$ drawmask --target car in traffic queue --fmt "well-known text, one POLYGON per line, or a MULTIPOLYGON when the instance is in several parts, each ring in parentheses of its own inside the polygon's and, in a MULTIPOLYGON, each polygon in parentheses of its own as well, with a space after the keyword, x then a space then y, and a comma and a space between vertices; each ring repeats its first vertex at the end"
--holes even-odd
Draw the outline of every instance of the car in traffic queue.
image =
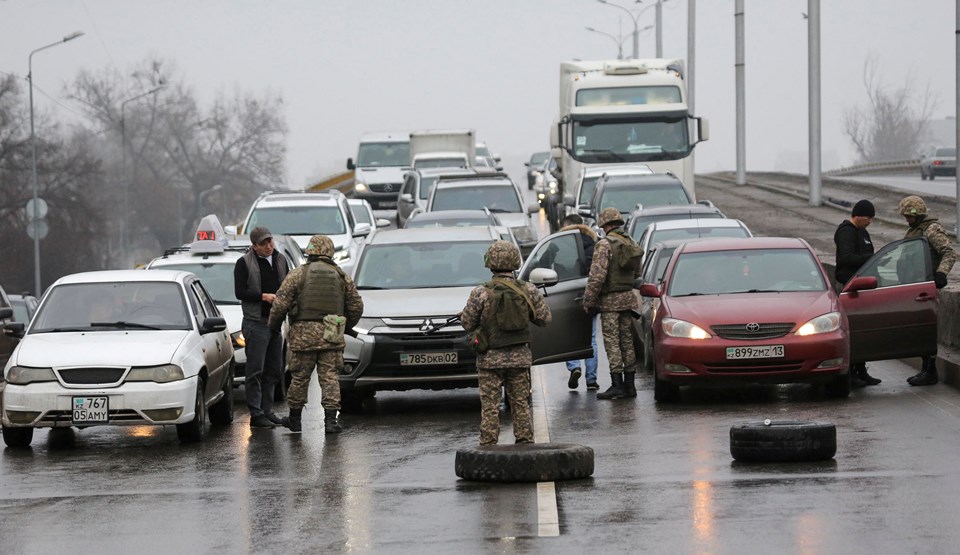
POLYGON ((750 383, 801 383, 822 384, 828 397, 846 397, 850 391, 849 362, 864 362, 936 354, 936 292, 928 244, 924 238, 905 239, 888 244, 866 262, 839 294, 834 292, 830 278, 808 243, 798 238, 761 238, 706 239, 683 243, 673 253, 661 284, 642 283, 639 294, 661 299, 652 327, 653 341, 650 352, 654 367, 654 395, 656 402, 678 401, 681 386, 726 386, 750 383))
POLYGON ((233 420, 232 347, 225 320, 198 278, 189 272, 124 270, 80 273, 60 278, 46 292, 34 318, 26 329, 22 323, 6 323, 3 328, 22 338, 4 368, 5 387, 2 392, 2 437, 8 446, 20 447, 29 445, 37 427, 175 425, 180 441, 191 442, 203 440, 207 416, 213 424, 227 425, 233 420))
POLYGON ((526 168, 528 190, 533 190, 536 180, 536 178, 543 164, 550 156, 550 151, 534 152, 528 161, 523 163, 526 168))
POLYGON ((476 142, 475 147, 476 158, 483 159, 483 163, 478 162, 475 166, 483 166, 492 168, 498 171, 503 171, 502 161, 500 156, 491 152, 488 146, 485 142, 476 142))
POLYGON ((530 215, 540 212, 538 203, 525 204, 518 187, 506 174, 475 171, 475 175, 449 176, 441 176, 434 185, 425 209, 427 212, 447 210, 486 209, 495 214, 502 224, 510 229, 521 249, 521 254, 525 256, 538 241, 538 233, 530 215))
POLYGON ((565 207, 566 215, 573 214, 579 214, 579 207, 589 204, 595 190, 598 181, 605 175, 609 177, 619 176, 648 175, 655 173, 645 164, 612 164, 584 165, 571 190, 564 191, 563 200, 565 207))
MULTIPOLYGON (((234 369, 233 382, 235 386, 242 385, 245 380, 246 355, 245 350, 246 342, 242 332, 242 313, 240 302, 235 296, 234 269, 237 261, 250 249, 251 243, 248 235, 228 236, 216 215, 208 215, 201 219, 195 234, 195 240, 189 244, 168 249, 145 265, 145 270, 174 270, 190 272, 198 277, 224 317, 233 347, 234 369)), ((306 260, 298 244, 288 236, 274 235, 274 247, 285 259, 290 270, 302 265, 306 260)), ((286 327, 282 331, 285 337, 286 327)))
POLYGON ((387 210, 396 208, 396 194, 400 187, 403 174, 411 165, 410 150, 410 136, 408 132, 395 132, 385 132, 365 133, 360 137, 356 159, 348 158, 346 162, 347 169, 354 171, 354 182, 353 197, 368 201, 375 210, 387 210))
POLYGON ((488 209, 482 210, 446 210, 431 212, 415 212, 407 221, 404 229, 453 227, 481 227, 492 226, 499 233, 500 239, 510 242, 520 250, 520 246, 510 228, 502 225, 498 217, 488 209))
POLYGON ((346 410, 359 410, 363 399, 380 390, 447 389, 477 386, 476 355, 469 345, 466 333, 459 324, 453 323, 428 334, 430 326, 445 324, 462 310, 472 288, 489 280, 492 273, 484 266, 484 254, 491 243, 500 237, 495 227, 447 227, 442 234, 431 228, 382 231, 369 239, 364 246, 353 276, 357 288, 364 302, 364 313, 355 330, 362 347, 360 360, 353 361, 345 354, 344 374, 340 375, 341 403, 346 410))
POLYGON ((638 244, 643 250, 643 256, 641 264, 654 243, 674 239, 683 240, 719 238, 726 237, 753 237, 751 231, 741 220, 722 218, 692 218, 694 219, 671 220, 660 221, 649 224, 636 240, 638 244))
MULTIPOLYGON (((2 287, 0 287, 0 324, 6 325, 8 323, 12 323, 17 321, 14 309, 8 296, 2 287)), ((5 331, 0 337, 0 364, 5 364, 14 350, 19 341, 17 337, 5 331)))
POLYGON ((428 168, 426 169, 414 169, 404 174, 403 182, 398 194, 396 223, 398 228, 405 228, 406 221, 415 212, 422 212, 426 205, 434 184, 439 177, 445 175, 474 175, 478 172, 474 169, 458 168, 428 168))
POLYGON ((335 247, 333 259, 345 272, 349 272, 356 260, 363 238, 370 234, 373 228, 370 224, 356 222, 345 195, 336 189, 319 192, 264 192, 253 202, 243 225, 243 232, 247 234, 256 227, 266 227, 275 235, 286 235, 292 237, 303 251, 314 234, 324 234, 331 238, 335 247))
POLYGON ((348 204, 354 217, 356 224, 367 224, 371 226, 371 233, 376 231, 376 229, 389 226, 391 222, 384 218, 377 218, 369 202, 362 199, 348 198, 348 204))
POLYGON ((585 221, 592 224, 601 210, 610 207, 617 208, 624 217, 625 224, 629 224, 630 214, 637 209, 664 206, 689 206, 695 204, 681 181, 671 174, 652 174, 616 175, 604 174, 597 182, 594 192, 587 204, 578 206, 578 212, 585 221))
POLYGON ((635 241, 639 238, 649 224, 658 221, 688 219, 698 218, 702 219, 709 218, 726 218, 724 214, 708 200, 702 200, 694 204, 651 207, 636 209, 630 213, 626 231, 635 241))
POLYGON ((10 304, 13 311, 13 320, 27 324, 32 318, 38 306, 39 302, 37 298, 27 292, 20 294, 13 294, 9 295, 10 304))
POLYGON ((956 176, 956 147, 932 147, 925 152, 921 158, 920 165, 921 180, 933 180, 938 176, 956 176))

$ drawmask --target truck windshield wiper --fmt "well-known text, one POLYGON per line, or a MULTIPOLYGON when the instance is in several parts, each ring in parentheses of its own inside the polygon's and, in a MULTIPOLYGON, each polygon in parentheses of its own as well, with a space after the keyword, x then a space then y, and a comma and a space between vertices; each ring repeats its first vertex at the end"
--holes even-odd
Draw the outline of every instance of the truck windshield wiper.
POLYGON ((160 330, 161 328, 154 326, 135 322, 118 321, 114 322, 92 322, 90 327, 114 327, 123 329, 127 328, 131 328, 153 330, 160 330))
POLYGON ((621 155, 609 149, 584 149, 579 151, 586 154, 605 154, 619 161, 625 161, 625 158, 621 155))

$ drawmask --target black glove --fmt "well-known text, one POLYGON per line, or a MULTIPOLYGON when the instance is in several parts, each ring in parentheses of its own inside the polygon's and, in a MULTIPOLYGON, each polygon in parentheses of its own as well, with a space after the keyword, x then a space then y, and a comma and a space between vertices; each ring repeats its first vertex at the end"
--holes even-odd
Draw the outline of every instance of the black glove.
POLYGON ((936 272, 934 276, 934 281, 937 289, 941 289, 947 285, 947 277, 945 273, 941 272, 936 272))

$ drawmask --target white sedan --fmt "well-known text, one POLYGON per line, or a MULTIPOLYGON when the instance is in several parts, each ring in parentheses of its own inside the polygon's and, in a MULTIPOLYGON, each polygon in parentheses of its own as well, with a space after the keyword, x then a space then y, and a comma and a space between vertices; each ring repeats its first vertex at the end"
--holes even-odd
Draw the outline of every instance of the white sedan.
POLYGON ((106 425, 176 425, 179 439, 185 442, 199 441, 204 437, 207 414, 213 424, 229 424, 233 418, 232 359, 233 349, 224 318, 196 276, 190 272, 125 270, 82 273, 61 278, 48 289, 28 329, 21 323, 7 323, 3 332, 23 337, 4 369, 5 386, 0 399, 3 439, 8 446, 27 446, 31 442, 34 428, 106 425))

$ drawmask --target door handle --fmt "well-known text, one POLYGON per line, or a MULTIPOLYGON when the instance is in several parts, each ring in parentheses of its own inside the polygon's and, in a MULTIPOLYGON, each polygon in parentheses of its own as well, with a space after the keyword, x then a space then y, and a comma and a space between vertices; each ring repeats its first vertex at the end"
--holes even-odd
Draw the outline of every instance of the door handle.
POLYGON ((932 301, 936 300, 936 296, 930 295, 926 293, 921 293, 921 294, 917 296, 914 300, 919 302, 932 301))
POLYGON ((575 302, 582 302, 584 298, 584 296, 579 296, 574 299, 575 302))

